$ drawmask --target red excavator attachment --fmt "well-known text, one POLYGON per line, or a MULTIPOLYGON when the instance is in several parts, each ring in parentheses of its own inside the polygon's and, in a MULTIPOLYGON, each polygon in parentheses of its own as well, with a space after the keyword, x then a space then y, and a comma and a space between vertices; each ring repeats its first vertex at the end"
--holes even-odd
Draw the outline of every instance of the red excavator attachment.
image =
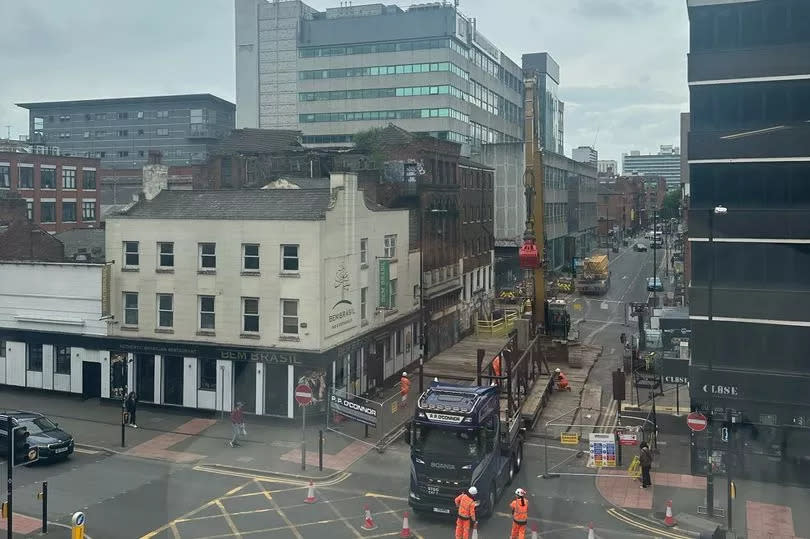
POLYGON ((540 256, 536 245, 533 240, 525 240, 523 245, 519 250, 519 261, 521 269, 535 269, 540 267, 540 256))

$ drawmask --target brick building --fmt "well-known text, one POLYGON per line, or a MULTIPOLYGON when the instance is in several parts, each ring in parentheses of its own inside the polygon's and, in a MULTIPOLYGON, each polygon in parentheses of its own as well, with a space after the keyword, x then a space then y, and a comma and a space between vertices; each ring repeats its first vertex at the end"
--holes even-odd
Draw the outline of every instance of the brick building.
POLYGON ((622 236, 632 233, 637 232, 641 224, 641 215, 645 213, 646 203, 643 178, 638 176, 620 176, 612 179, 600 181, 599 187, 597 207, 599 235, 602 239, 615 225, 619 228, 622 236))
POLYGON ((100 214, 98 206, 99 196, 97 175, 100 159, 71 157, 18 152, 0 152, 0 191, 6 190, 20 194, 27 204, 27 218, 49 233, 56 233, 77 228, 91 228, 99 226, 100 214))
POLYGON ((61 262, 64 258, 64 247, 62 243, 46 231, 32 223, 27 216, 28 211, 26 201, 19 193, 0 192, 0 260, 12 260, 16 261, 33 260, 48 262, 61 262))

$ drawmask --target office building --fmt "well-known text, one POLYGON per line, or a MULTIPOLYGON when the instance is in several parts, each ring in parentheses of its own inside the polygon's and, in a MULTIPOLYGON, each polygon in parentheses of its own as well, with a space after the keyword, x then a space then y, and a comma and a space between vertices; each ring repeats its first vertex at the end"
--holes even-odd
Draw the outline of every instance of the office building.
POLYGON ((598 169, 598 152, 593 148, 589 146, 580 146, 572 150, 572 159, 579 162, 586 163, 598 169))
POLYGON ((539 53, 524 54, 521 59, 525 78, 534 78, 537 85, 536 94, 541 101, 539 110, 540 114, 538 119, 539 127, 540 144, 545 152, 551 152, 564 155, 564 102, 559 99, 560 68, 556 61, 547 52, 539 53))
POLYGON ((597 160, 597 170, 599 177, 608 178, 615 177, 619 175, 618 163, 614 160, 597 160))
POLYGON ((636 150, 622 156, 622 174, 626 176, 636 174, 647 176, 662 176, 666 178, 668 190, 676 190, 680 188, 680 151, 677 146, 661 145, 658 154, 643 154, 636 150))
POLYGON ((5 191, 18 193, 27 203, 27 218, 35 225, 53 234, 77 228, 91 228, 98 227, 100 222, 98 172, 100 159, 69 157, 37 152, 32 153, 18 151, 14 152, 0 152, 0 192, 5 191))
POLYGON ((461 13, 453 4, 421 4, 404 9, 393 5, 374 4, 334 7, 319 12, 301 1, 236 0, 235 4, 237 125, 241 128, 293 129, 302 131, 304 144, 351 144, 353 133, 393 123, 406 130, 464 144, 463 154, 469 155, 470 146, 522 140, 522 70, 479 31, 474 20, 461 13))
POLYGON ((162 154, 163 162, 170 165, 187 165, 200 164, 206 161, 209 147, 234 128, 235 105, 210 94, 181 95, 28 103, 17 104, 29 111, 29 137, 32 144, 55 148, 60 155, 101 159, 101 167, 133 169, 148 163, 149 151, 158 151, 162 154))
POLYGON ((691 191, 689 215, 689 240, 692 246, 689 304, 692 332, 690 378, 691 406, 709 416, 714 441, 709 451, 706 435, 694 435, 692 459, 693 472, 703 473, 710 451, 717 471, 724 472, 731 462, 735 476, 806 486, 810 483, 808 454, 810 410, 810 274, 810 84, 810 4, 804 0, 762 0, 756 2, 689 0, 690 50, 688 65, 690 100, 689 162, 691 191))

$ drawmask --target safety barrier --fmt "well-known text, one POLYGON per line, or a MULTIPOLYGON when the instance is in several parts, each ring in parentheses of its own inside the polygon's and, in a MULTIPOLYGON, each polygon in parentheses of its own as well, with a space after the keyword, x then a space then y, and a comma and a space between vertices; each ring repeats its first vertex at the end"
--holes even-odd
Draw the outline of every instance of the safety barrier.
POLYGON ((514 310, 507 310, 502 317, 493 320, 479 319, 476 325, 476 334, 485 334, 495 336, 503 336, 508 334, 514 327, 514 323, 518 318, 518 312, 514 310))

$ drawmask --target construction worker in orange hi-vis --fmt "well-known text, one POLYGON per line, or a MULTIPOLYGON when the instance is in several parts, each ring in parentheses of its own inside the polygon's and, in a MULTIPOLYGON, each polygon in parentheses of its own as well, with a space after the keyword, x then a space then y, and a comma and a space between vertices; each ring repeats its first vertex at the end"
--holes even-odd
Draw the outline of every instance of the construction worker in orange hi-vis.
POLYGON ((560 391, 571 391, 571 387, 567 377, 561 370, 560 368, 555 369, 555 374, 557 382, 557 389, 560 391))
POLYGON ((477 487, 471 486, 467 491, 462 493, 455 498, 455 503, 458 509, 455 534, 455 539, 469 539, 471 526, 477 523, 475 509, 475 496, 477 496, 477 487))
POLYGON ((528 501, 525 499, 526 493, 525 489, 519 488, 514 492, 516 497, 510 504, 513 521, 511 529, 510 539, 525 539, 525 530, 528 519, 528 501))
POLYGON ((402 403, 406 402, 410 387, 410 381, 407 375, 407 372, 403 371, 400 382, 401 386, 400 388, 401 398, 402 403))
POLYGON ((500 354, 495 357, 495 358, 492 363, 493 371, 494 375, 497 376, 501 376, 502 374, 501 362, 501 358, 500 354))

